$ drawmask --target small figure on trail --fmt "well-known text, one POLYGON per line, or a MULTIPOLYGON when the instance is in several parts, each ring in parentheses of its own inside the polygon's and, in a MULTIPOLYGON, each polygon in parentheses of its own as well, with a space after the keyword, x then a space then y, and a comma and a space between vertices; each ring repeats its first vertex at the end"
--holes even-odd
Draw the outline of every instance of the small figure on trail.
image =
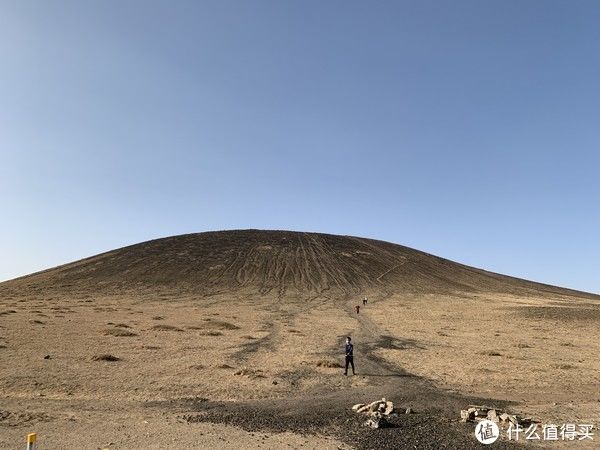
POLYGON ((357 305, 355 306, 356 310, 356 313, 359 314, 360 306, 361 305, 357 305))
POLYGON ((350 364, 352 368, 352 374, 355 375, 355 368, 353 360, 353 345, 351 342, 351 337, 347 337, 346 339, 345 350, 345 370, 344 375, 348 376, 348 368, 350 364))
POLYGON ((364 297, 363 301, 363 305, 366 305, 368 300, 367 297, 364 297))

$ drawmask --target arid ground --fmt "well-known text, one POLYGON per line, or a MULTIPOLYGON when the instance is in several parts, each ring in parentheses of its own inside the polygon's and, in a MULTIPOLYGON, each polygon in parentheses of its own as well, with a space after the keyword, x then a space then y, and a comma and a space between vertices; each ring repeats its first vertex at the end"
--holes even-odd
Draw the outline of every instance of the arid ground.
MULTIPOLYGON (((600 296, 539 284, 482 271, 394 244, 359 238, 306 233, 247 230, 186 235, 146 242, 0 284, 0 448, 23 448, 27 432, 38 432, 39 449, 256 448, 481 448, 473 434, 474 425, 460 423, 460 410, 471 404, 493 405, 550 424, 600 424, 600 296), (349 409, 355 403, 372 401, 382 397, 392 400, 401 412, 410 407, 415 413, 399 415, 388 429, 373 430, 361 426, 361 419, 349 409), (342 375, 344 337, 353 336, 357 376, 342 375)), ((592 448, 600 442, 600 434, 593 441, 549 442, 547 448, 592 448)), ((512 448, 516 444, 503 440, 490 448, 512 448)), ((524 444, 539 449, 544 443, 524 444)))

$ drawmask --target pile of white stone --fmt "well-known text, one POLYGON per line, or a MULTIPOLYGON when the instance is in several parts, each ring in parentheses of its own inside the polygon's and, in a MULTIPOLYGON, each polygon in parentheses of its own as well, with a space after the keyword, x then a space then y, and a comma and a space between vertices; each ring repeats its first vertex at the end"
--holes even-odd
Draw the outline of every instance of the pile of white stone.
POLYGON ((497 423, 504 423, 506 424, 511 423, 514 425, 531 422, 531 418, 521 418, 516 415, 505 412, 497 408, 493 408, 484 406, 469 405, 466 410, 461 410, 461 422, 473 422, 487 419, 497 423))
POLYGON ((383 398, 368 404, 363 404, 361 403, 353 405, 352 410, 359 414, 363 414, 368 418, 364 424, 364 425, 372 428, 379 428, 387 425, 387 417, 394 413, 394 406, 392 402, 383 398))

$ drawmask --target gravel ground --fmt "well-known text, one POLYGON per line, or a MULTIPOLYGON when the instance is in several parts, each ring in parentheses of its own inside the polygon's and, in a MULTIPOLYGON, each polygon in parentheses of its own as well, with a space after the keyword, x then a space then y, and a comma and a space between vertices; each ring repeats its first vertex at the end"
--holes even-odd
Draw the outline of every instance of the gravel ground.
MULTIPOLYGON (((468 398, 438 390, 424 380, 402 377, 385 381, 379 386, 367 389, 358 393, 351 390, 333 393, 321 393, 296 398, 260 400, 241 402, 219 402, 199 401, 177 406, 170 404, 166 406, 188 412, 181 415, 181 419, 190 423, 207 422, 236 426, 248 431, 291 432, 303 434, 326 435, 331 436, 359 449, 394 449, 407 448, 430 449, 459 449, 482 448, 473 435, 474 425, 460 423, 458 411, 469 403, 491 403, 483 399, 468 398), (355 403, 377 400, 384 391, 397 394, 387 396, 402 413, 407 406, 416 411, 412 414, 400 414, 389 418, 389 427, 375 430, 362 426, 366 418, 351 411, 351 406, 355 403)), ((514 443, 497 441, 493 448, 518 448, 514 443)), ((505 406, 496 402, 495 407, 505 406)))

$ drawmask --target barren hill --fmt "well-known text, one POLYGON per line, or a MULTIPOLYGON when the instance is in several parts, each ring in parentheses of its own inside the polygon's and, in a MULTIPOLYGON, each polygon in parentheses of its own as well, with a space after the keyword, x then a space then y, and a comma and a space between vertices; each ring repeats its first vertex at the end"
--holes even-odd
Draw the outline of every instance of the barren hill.
MULTIPOLYGON (((35 431, 43 448, 317 448, 321 449, 479 448, 472 423, 459 423, 460 411, 470 404, 489 405, 546 423, 600 424, 600 335, 600 297, 487 272, 395 244, 354 237, 280 231, 243 230, 181 235, 132 245, 0 284, 0 361, 0 432, 0 448, 16 448, 27 433, 35 431), (392 419, 392 426, 377 430, 368 429, 351 409, 353 403, 368 403, 384 397, 394 402, 400 414, 392 419), (344 376, 344 340, 352 336, 357 374, 344 376)), ((504 437, 494 448, 517 448, 504 437)))
POLYGON ((355 237, 324 234, 280 231, 241 230, 190 234, 153 240, 115 250, 0 284, 0 290, 13 291, 51 292, 62 294, 143 292, 147 290, 173 294, 209 295, 243 291, 281 296, 291 292, 312 294, 375 292, 445 293, 478 292, 515 293, 524 295, 528 293, 585 296, 592 295, 504 276, 470 267, 403 246, 381 241, 355 237))

